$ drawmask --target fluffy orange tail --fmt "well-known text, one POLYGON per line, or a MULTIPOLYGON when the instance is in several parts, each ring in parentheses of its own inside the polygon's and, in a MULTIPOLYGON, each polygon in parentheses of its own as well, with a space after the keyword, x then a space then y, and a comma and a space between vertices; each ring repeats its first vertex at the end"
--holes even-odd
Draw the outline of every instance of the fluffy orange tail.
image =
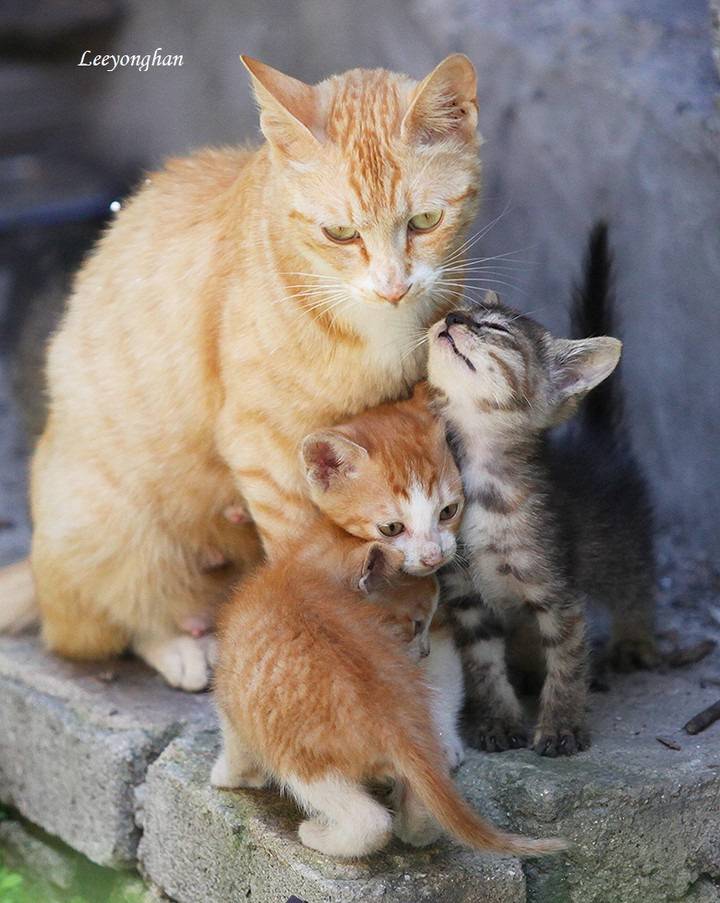
POLYGON ((464 844, 475 849, 524 856, 538 856, 558 852, 567 848, 568 843, 559 838, 536 840, 504 832, 480 817, 459 794, 451 778, 444 769, 444 760, 406 738, 395 737, 396 767, 441 826, 451 835, 464 844))
POLYGON ((18 633, 38 620, 39 612, 36 600, 34 583, 29 559, 24 559, 0 570, 0 633, 18 633))

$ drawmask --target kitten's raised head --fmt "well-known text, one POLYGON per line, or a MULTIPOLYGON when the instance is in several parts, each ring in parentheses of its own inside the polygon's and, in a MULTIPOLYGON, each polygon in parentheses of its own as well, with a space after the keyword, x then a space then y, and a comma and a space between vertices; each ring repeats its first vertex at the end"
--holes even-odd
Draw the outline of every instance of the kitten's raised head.
POLYGON ((430 329, 428 370, 430 384, 444 394, 454 407, 465 408, 468 418, 477 412, 506 415, 497 422, 503 421, 512 427, 543 430, 570 418, 585 395, 614 371, 619 359, 622 345, 619 340, 607 336, 575 340, 557 338, 534 320, 502 305, 494 293, 489 291, 482 302, 450 313, 430 329))
POLYGON ((440 423, 429 410, 426 389, 421 385, 408 401, 378 406, 337 427, 316 432, 305 438, 302 447, 302 458, 313 501, 327 517, 347 532, 369 541, 376 540, 397 549, 404 555, 404 569, 408 574, 425 575, 434 572, 454 556, 463 503, 462 484, 440 423))
POLYGON ((395 636, 406 646, 410 657, 417 660, 428 655, 430 650, 429 630, 439 600, 439 585, 435 576, 411 577, 402 572, 404 557, 398 550, 379 542, 372 542, 359 547, 357 551, 352 582, 369 600, 381 606, 386 624, 395 636))
MULTIPOLYGON (((270 229, 282 235, 287 249, 284 270, 289 289, 312 285, 340 305, 334 311, 366 323, 361 311, 365 303, 391 308, 406 307, 422 297, 426 305, 432 301, 429 294, 440 275, 443 261, 460 243, 462 232, 475 215, 479 178, 476 78, 472 62, 459 53, 446 58, 421 82, 388 71, 355 69, 329 78, 311 87, 247 56, 241 58, 253 77, 262 130, 270 146, 273 168, 282 185, 283 205, 270 229)), ((323 298, 315 294, 313 302, 321 308, 323 298)))

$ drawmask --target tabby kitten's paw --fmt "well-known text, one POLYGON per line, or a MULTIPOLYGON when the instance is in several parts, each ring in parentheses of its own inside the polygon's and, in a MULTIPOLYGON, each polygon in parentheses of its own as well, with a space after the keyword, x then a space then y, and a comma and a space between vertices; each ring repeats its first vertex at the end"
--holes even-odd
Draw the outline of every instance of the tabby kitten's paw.
POLYGON ((526 747, 528 743, 527 734, 522 724, 512 721, 507 721, 500 719, 485 719, 467 725, 465 729, 465 737, 467 741, 473 748, 487 752, 499 752, 526 747))
POLYGON ((560 756, 570 756, 589 748, 591 744, 589 731, 584 727, 579 727, 572 729, 561 728, 555 731, 547 731, 540 729, 536 731, 533 748, 538 755, 554 758, 560 756))
POLYGON ((652 669, 660 665, 660 656, 653 638, 630 638, 618 640, 612 644, 609 654, 609 661, 612 668, 616 671, 624 673, 642 669, 652 669))

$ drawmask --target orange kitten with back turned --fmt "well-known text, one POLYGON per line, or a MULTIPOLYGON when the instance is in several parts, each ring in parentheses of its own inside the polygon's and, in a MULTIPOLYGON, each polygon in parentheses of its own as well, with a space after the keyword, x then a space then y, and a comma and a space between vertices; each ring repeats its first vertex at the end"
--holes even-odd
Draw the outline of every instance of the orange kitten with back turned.
MULTIPOLYGON (((126 205, 79 273, 66 315, 51 344, 48 362, 49 420, 33 460, 31 496, 34 533, 31 561, 47 647, 71 658, 100 658, 131 648, 174 685, 194 691, 208 684, 207 650, 203 640, 184 634, 182 625, 200 623, 238 574, 261 556, 261 546, 252 525, 233 525, 222 515, 229 505, 245 504, 269 557, 283 553, 288 540, 304 533, 312 511, 296 450, 304 436, 384 401, 402 397, 424 373, 425 356, 416 339, 446 308, 443 275, 476 211, 479 177, 475 72, 467 57, 453 54, 421 82, 382 70, 353 70, 310 87, 255 60, 243 60, 252 75, 266 142, 257 149, 208 150, 170 163, 149 179, 126 205), (226 559, 234 566, 223 572, 206 566, 226 559)), ((0 628, 23 619, 25 603, 3 598, 0 628)), ((32 598, 14 573, 17 597, 32 598)))
POLYGON ((319 516, 306 537, 263 566, 235 594, 222 613, 215 689, 223 736, 223 749, 212 770, 211 782, 220 788, 261 787, 269 779, 293 796, 309 817, 300 824, 299 837, 305 845, 329 855, 354 858, 373 853, 386 845, 393 832, 410 844, 425 845, 438 837, 438 825, 465 844, 478 849, 535 856, 564 848, 562 840, 537 841, 504 833, 477 816, 457 792, 450 777, 444 750, 432 724, 432 691, 414 660, 421 653, 439 593, 435 577, 410 577, 397 573, 404 556, 396 549, 352 536, 319 516), (394 780, 393 801, 395 817, 365 790, 366 782, 394 780))

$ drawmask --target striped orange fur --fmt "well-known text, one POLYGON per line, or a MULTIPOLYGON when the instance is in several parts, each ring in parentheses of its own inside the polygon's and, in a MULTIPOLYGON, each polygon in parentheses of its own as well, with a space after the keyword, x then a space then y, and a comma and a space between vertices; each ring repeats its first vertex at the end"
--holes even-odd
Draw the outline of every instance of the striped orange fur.
POLYGON ((32 465, 33 566, 47 645, 62 654, 78 658, 103 656, 130 646, 175 684, 193 690, 207 683, 205 652, 183 633, 183 624, 207 614, 233 577, 259 558, 262 544, 251 524, 230 524, 221 513, 229 506, 245 504, 271 558, 304 530, 310 508, 297 453, 302 436, 384 401, 403 396, 424 373, 424 354, 416 340, 453 300, 435 283, 474 215, 479 178, 474 69, 466 58, 455 54, 420 83, 390 72, 354 70, 309 87, 254 60, 244 59, 253 77, 266 142, 256 149, 204 150, 148 176, 79 272, 65 318, 50 347, 48 366, 50 416, 32 465), (419 212, 441 209, 442 219, 432 231, 414 233, 407 224, 419 212), (327 230, 350 224, 359 234, 348 244, 329 239, 327 230), (224 572, 203 567, 209 548, 231 564, 224 572))

